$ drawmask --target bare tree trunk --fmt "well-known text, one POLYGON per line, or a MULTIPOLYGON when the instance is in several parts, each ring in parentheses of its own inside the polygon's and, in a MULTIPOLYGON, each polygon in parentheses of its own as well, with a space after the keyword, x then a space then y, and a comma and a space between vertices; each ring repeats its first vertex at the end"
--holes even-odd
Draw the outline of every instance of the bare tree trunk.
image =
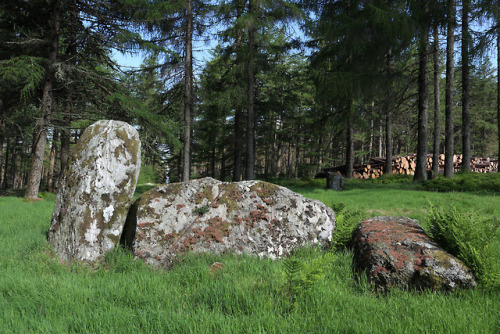
POLYGON ((54 170, 57 153, 57 142, 59 137, 59 133, 57 129, 55 128, 54 127, 50 154, 49 157, 49 167, 47 181, 47 187, 49 191, 53 191, 55 182, 54 179, 54 170))
POLYGON ((19 172, 21 168, 18 168, 18 156, 21 155, 22 151, 19 147, 20 136, 18 132, 15 138, 13 148, 13 150, 10 175, 11 175, 11 183, 13 188, 16 189, 20 189, 20 177, 19 172))
POLYGON ((470 83, 469 79, 470 75, 469 58, 469 49, 470 43, 469 24, 470 0, 463 0, 462 19, 462 153, 463 155, 461 169, 465 171, 470 171, 471 152, 470 151, 470 95, 470 83))
MULTIPOLYGON (((254 90, 255 78, 254 79, 255 72, 254 65, 255 31, 255 22, 252 21, 248 29, 248 47, 249 51, 248 60, 248 88, 247 133, 247 155, 246 178, 248 180, 253 180, 254 178, 255 161, 254 138, 254 90)), ((255 12, 253 0, 249 0, 249 6, 248 11, 252 16, 255 12)))
POLYGON ((454 154, 454 100, 453 96, 454 92, 454 49, 455 39, 454 35, 456 14, 456 4, 455 0, 448 0, 447 37, 446 69, 446 81, 445 104, 445 161, 444 176, 447 178, 453 178, 454 174, 454 164, 453 160, 454 154))
MULTIPOLYGON (((234 137, 233 141, 234 145, 234 150, 233 161, 234 169, 232 179, 233 182, 237 182, 241 181, 242 173, 243 140, 242 115, 243 111, 241 105, 243 98, 241 93, 235 109, 234 130, 234 137)), ((237 64, 241 63, 242 32, 239 28, 237 32, 236 45, 236 52, 237 64)), ((241 17, 241 10, 240 4, 238 1, 237 15, 237 19, 241 17)), ((238 72, 238 81, 242 80, 241 76, 238 72)))
POLYGON ((61 152, 60 161, 60 174, 62 175, 66 165, 69 158, 70 151, 71 133, 71 121, 72 99, 72 94, 71 90, 67 93, 67 98, 66 105, 64 111, 63 122, 60 135, 61 137, 60 143, 61 147, 60 152, 61 152))
POLYGON ((379 143, 378 156, 381 157, 383 156, 383 136, 382 123, 383 122, 379 121, 379 143))
POLYGON ((375 112, 375 103, 376 102, 372 101, 371 106, 371 110, 370 129, 370 137, 369 148, 368 159, 372 158, 373 156, 374 141, 375 139, 374 131, 375 131, 374 127, 375 123, 374 124, 375 112))
POLYGON ((55 0, 52 5, 52 19, 53 25, 50 46, 50 51, 48 55, 48 65, 45 76, 42 97, 41 117, 37 122, 35 126, 34 148, 32 154, 32 161, 25 194, 25 198, 32 199, 38 198, 38 193, 40 185, 47 138, 48 127, 50 122, 53 104, 53 98, 52 94, 54 75, 54 71, 53 66, 57 59, 59 42, 60 18, 61 0, 55 0))
POLYGON ((427 179, 426 171, 427 159, 428 124, 428 74, 428 47, 429 29, 427 25, 422 28, 419 44, 419 66, 418 89, 418 134, 417 151, 416 166, 414 178, 415 181, 422 181, 427 179))
POLYGON ((433 60, 434 70, 433 74, 434 82, 434 131, 433 146, 432 177, 434 178, 438 176, 439 170, 439 162, 440 134, 440 87, 439 83, 440 79, 439 52, 439 41, 438 28, 436 24, 433 31, 433 60))
MULTIPOLYGON (((71 132, 71 128, 73 109, 74 86, 71 83, 66 90, 66 99, 64 107, 62 125, 60 133, 60 146, 61 144, 60 153, 60 176, 62 175, 66 166, 70 154, 71 132)), ((77 45, 76 36, 77 14, 77 10, 75 0, 72 0, 70 12, 70 18, 68 30, 68 54, 71 60, 70 62, 72 66, 76 66, 77 45)))
POLYGON ((300 134, 300 125, 297 130, 298 130, 297 136, 296 139, 295 161, 295 167, 294 178, 298 179, 299 175, 300 155, 300 145, 299 145, 301 137, 300 134))
POLYGON ((392 79, 391 62, 392 54, 390 50, 388 51, 387 58, 386 69, 389 80, 389 85, 387 88, 385 100, 386 124, 386 163, 384 167, 384 174, 392 174, 392 165, 393 149, 392 126, 391 96, 391 85, 392 79))
POLYGON ((5 154, 5 165, 3 175, 2 189, 6 189, 9 187, 8 180, 8 174, 9 158, 10 144, 11 140, 7 137, 6 149, 5 154))
POLYGON ((388 111, 387 109, 386 120, 386 163, 384 167, 384 174, 392 174, 392 161, 393 155, 392 153, 393 149, 392 128, 392 114, 389 109, 388 111))
POLYGON ((348 106, 347 124, 346 141, 346 179, 352 179, 354 160, 354 139, 353 116, 354 103, 351 99, 348 106))
POLYGON ((185 50, 185 78, 184 101, 184 122, 185 128, 184 137, 183 160, 183 166, 182 181, 185 182, 189 181, 190 177, 191 153, 191 130, 193 106, 193 85, 192 46, 193 24, 192 0, 187 0, 187 11, 186 16, 187 22, 186 27, 185 50))

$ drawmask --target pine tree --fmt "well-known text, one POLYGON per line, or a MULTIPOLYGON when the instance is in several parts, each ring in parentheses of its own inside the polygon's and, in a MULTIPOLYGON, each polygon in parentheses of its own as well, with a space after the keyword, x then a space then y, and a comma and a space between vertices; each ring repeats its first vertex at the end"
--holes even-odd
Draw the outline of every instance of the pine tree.
POLYGON ((471 156, 470 149, 471 143, 470 134, 471 130, 470 101, 470 57, 469 52, 470 46, 469 17, 471 9, 471 4, 470 0, 463 0, 462 11, 462 68, 462 156, 462 170, 466 171, 470 171, 470 166, 471 156))
POLYGON ((445 161, 444 176, 448 178, 453 178, 454 174, 454 95, 454 37, 456 14, 456 7, 455 0, 448 0, 447 13, 447 41, 446 64, 446 81, 445 104, 445 161))

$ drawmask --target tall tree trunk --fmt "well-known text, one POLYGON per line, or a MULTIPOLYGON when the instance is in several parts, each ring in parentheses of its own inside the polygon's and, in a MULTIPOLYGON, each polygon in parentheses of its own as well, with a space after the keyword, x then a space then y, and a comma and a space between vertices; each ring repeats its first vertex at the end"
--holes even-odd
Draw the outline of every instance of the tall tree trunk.
POLYGON ((17 147, 19 147, 19 144, 20 136, 18 132, 15 137, 12 149, 11 162, 11 168, 9 174, 11 179, 10 181, 10 185, 11 183, 13 189, 19 189, 18 164, 17 166, 18 155, 23 151, 17 147))
POLYGON ((382 122, 383 121, 379 120, 379 141, 378 156, 381 157, 383 156, 383 131, 382 122))
MULTIPOLYGON (((241 103, 243 99, 243 94, 240 94, 235 110, 234 129, 234 140, 233 138, 234 148, 233 163, 234 167, 232 179, 233 182, 237 182, 241 181, 242 171, 243 140, 242 114, 243 114, 241 103)), ((239 64, 241 63, 242 43, 242 30, 238 28, 236 40, 236 63, 239 64)), ((237 9, 237 20, 241 17, 242 13, 242 9, 238 0, 237 9)), ((241 82, 242 80, 240 73, 238 73, 238 82, 241 82)))
POLYGON ((439 83, 440 79, 439 52, 439 37, 438 26, 435 24, 433 32, 433 60, 434 70, 433 74, 434 84, 434 130, 433 147, 432 176, 434 178, 438 176, 439 170, 439 162, 440 134, 440 87, 439 83))
POLYGON ((454 49, 455 39, 454 35, 456 15, 456 0, 448 0, 447 27, 447 41, 446 64, 446 79, 445 102, 445 163, 444 176, 447 178, 453 178, 454 174, 454 164, 453 160, 454 154, 454 77, 454 49))
POLYGON ((242 169, 243 138, 242 117, 242 112, 241 107, 237 107, 235 111, 234 130, 234 154, 233 158, 234 170, 232 178, 233 182, 237 182, 241 181, 242 169))
POLYGON ((419 43, 419 65, 418 88, 418 134, 417 151, 416 166, 414 178, 415 181, 422 181, 427 179, 426 171, 427 159, 428 124, 428 80, 429 82, 428 73, 428 50, 429 28, 425 23, 422 28, 419 43))
POLYGON ((461 169, 465 171, 470 171, 470 159, 471 161, 470 142, 470 84, 469 79, 470 75, 469 58, 469 49, 470 43, 469 24, 470 0, 463 0, 462 17, 462 152, 463 156, 461 169))
MULTIPOLYGON (((253 180, 254 178, 255 161, 254 138, 254 101, 255 67, 254 63, 255 35, 255 21, 252 20, 248 28, 248 47, 249 51, 248 58, 248 107, 247 114, 247 155, 246 178, 248 180, 253 180)), ((248 11, 251 16, 255 13, 254 0, 249 0, 249 4, 248 11)))
MULTIPOLYGON (((70 84, 66 91, 66 99, 64 107, 62 124, 60 134, 61 139, 60 140, 60 176, 62 175, 69 158, 71 138, 71 128, 73 109, 74 85, 70 84)), ((77 45, 76 36, 76 27, 78 23, 77 10, 75 0, 72 0, 70 10, 70 18, 68 30, 68 45, 67 52, 70 58, 70 63, 72 66, 76 66, 77 45)))
POLYGON ((384 174, 392 174, 392 163, 393 155, 392 153, 393 149, 392 128, 392 112, 389 110, 387 110, 386 117, 386 163, 384 167, 384 174))
POLYGON ((298 179, 299 175, 300 156, 300 147, 299 142, 300 144, 301 137, 300 133, 301 133, 300 129, 300 125, 297 130, 296 142, 295 159, 295 165, 294 178, 298 179))
POLYGON ((72 88, 70 88, 67 94, 67 99, 66 104, 64 109, 63 122, 60 135, 61 136, 60 143, 61 146, 60 151, 61 152, 60 157, 60 175, 62 175, 66 165, 69 158, 70 151, 71 133, 71 124, 72 102, 72 88))
POLYGON ((190 177, 191 153, 191 130, 193 106, 193 85, 192 46, 193 24, 192 0, 187 0, 186 27, 185 50, 185 76, 184 99, 184 122, 185 128, 184 137, 183 160, 183 166, 182 181, 185 182, 189 181, 190 177))
POLYGON ((352 179, 354 160, 354 137, 353 114, 354 104, 352 100, 347 103, 349 103, 347 113, 348 111, 347 120, 346 145, 346 179, 352 179))
POLYGON ((38 198, 38 193, 40 185, 47 138, 48 127, 50 122, 53 104, 53 98, 52 94, 54 75, 54 64, 57 60, 59 41, 60 22, 61 0, 54 0, 52 4, 52 26, 50 46, 50 50, 48 56, 48 64, 45 75, 42 95, 41 118, 36 122, 35 129, 34 145, 32 155, 32 161, 25 194, 25 198, 32 199, 38 198))
POLYGON ((54 128, 53 133, 53 135, 51 147, 49 158, 49 167, 47 181, 47 187, 50 192, 54 189, 54 170, 57 153, 57 142, 59 138, 59 133, 57 129, 58 128, 54 128))
POLYGON ((386 163, 384 167, 384 174, 392 174, 392 165, 393 149, 392 126, 391 96, 391 88, 392 78, 391 63, 392 53, 390 50, 387 54, 387 58, 386 69, 389 83, 387 88, 385 100, 386 124, 386 163))
POLYGON ((369 150, 368 159, 372 158, 373 154, 374 136, 374 108, 375 104, 376 103, 372 102, 371 107, 371 117, 372 115, 370 122, 370 137, 369 150))
POLYGON ((10 146, 11 140, 7 137, 6 141, 7 141, 6 145, 5 158, 5 165, 3 173, 3 176, 2 189, 7 189, 9 186, 8 182, 9 156, 10 146))

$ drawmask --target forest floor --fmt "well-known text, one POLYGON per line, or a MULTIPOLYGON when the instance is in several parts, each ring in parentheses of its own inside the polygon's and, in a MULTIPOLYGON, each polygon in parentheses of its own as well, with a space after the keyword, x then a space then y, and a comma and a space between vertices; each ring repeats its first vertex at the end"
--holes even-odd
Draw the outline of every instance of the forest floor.
MULTIPOLYGON (((92 267, 76 263, 64 264, 55 259, 46 241, 54 200, 54 194, 45 194, 43 201, 27 202, 18 197, 0 197, 0 333, 77 333, 81 332, 124 333, 389 333, 500 333, 500 292, 479 286, 475 290, 450 293, 394 291, 383 295, 372 292, 364 277, 357 277, 351 270, 352 253, 346 250, 338 251, 309 248, 296 251, 291 258, 310 268, 321 264, 322 277, 309 289, 294 290, 287 276, 286 260, 277 261, 263 260, 250 256, 222 255, 193 255, 180 260, 171 271, 151 270, 122 250, 111 252, 104 261, 92 267), (214 273, 209 270, 213 262, 221 262, 225 267, 214 273)), ((489 217, 500 217, 500 192, 435 192, 423 190, 422 186, 405 180, 387 183, 379 182, 348 181, 346 191, 338 192, 324 189, 324 180, 298 180, 278 182, 308 197, 318 199, 329 205, 357 210, 365 216, 402 215, 418 219, 424 227, 431 205, 444 207, 455 206, 489 217)), ((139 192, 147 189, 139 186, 139 192)))

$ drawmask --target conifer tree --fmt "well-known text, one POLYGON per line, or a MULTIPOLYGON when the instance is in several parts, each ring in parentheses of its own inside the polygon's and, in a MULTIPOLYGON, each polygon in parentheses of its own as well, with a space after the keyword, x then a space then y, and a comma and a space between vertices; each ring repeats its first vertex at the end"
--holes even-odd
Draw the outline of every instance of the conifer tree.
POLYGON ((471 143, 470 134, 471 130, 470 101, 470 44, 469 18, 471 9, 471 4, 470 0, 463 0, 462 5, 462 46, 461 50, 462 52, 461 56, 462 64, 462 156, 462 170, 466 171, 470 171, 470 167, 471 155, 470 151, 471 143))
POLYGON ((445 103, 445 159, 444 176, 448 178, 453 178, 454 174, 454 106, 454 37, 456 14, 456 5, 455 0, 448 0, 447 13, 447 40, 446 63, 446 80, 445 103))

